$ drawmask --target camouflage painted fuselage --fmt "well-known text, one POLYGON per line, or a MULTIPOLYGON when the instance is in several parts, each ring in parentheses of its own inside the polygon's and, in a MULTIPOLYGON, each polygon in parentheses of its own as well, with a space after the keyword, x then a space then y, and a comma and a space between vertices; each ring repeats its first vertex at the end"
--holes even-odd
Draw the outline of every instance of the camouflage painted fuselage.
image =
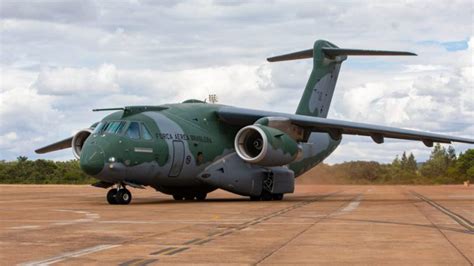
MULTIPOLYGON (((83 145, 81 157, 81 166, 84 171, 105 182, 112 183, 129 183, 137 185, 151 186, 160 191, 169 194, 178 193, 184 191, 197 191, 208 192, 217 188, 198 179, 199 174, 209 165, 227 155, 234 152, 234 139, 241 126, 233 126, 220 120, 216 111, 225 106, 192 101, 179 104, 163 105, 161 109, 125 114, 123 110, 115 112, 105 117, 102 122, 124 121, 126 125, 122 128, 127 128, 130 123, 135 122, 143 123, 151 134, 151 139, 131 139, 123 132, 112 134, 105 132, 93 132, 83 145)), ((287 166, 298 176, 316 165, 334 151, 340 141, 334 141, 327 133, 312 133, 306 143, 302 146, 300 157, 287 166)))

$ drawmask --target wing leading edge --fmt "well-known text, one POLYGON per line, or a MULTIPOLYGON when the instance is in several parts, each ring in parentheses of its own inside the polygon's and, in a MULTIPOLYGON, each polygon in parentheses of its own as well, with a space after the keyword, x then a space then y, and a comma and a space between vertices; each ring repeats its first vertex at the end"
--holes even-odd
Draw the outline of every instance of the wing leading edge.
POLYGON ((261 117, 284 117, 290 119, 292 123, 312 132, 327 132, 333 139, 338 140, 345 134, 350 135, 356 135, 369 136, 377 143, 383 143, 385 138, 389 138, 421 141, 427 146, 431 147, 434 142, 445 143, 457 142, 474 144, 474 139, 470 139, 420 131, 405 129, 354 122, 291 114, 275 112, 271 112, 240 108, 230 107, 222 107, 217 113, 220 119, 227 123, 237 125, 247 125, 252 124, 261 117))

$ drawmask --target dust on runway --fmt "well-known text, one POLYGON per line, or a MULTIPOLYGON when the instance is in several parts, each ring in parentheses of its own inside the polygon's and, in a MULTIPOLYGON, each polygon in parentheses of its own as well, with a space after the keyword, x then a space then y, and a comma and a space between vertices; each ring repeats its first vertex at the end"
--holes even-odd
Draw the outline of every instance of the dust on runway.
POLYGON ((287 195, 284 201, 256 202, 219 190, 208 195, 208 201, 175 201, 170 197, 149 189, 132 191, 134 198, 130 205, 108 205, 104 199, 106 191, 88 186, 44 185, 0 185, 0 260, 4 265, 19 264, 82 264, 147 265, 173 263, 221 264, 225 263, 248 264, 333 264, 337 263, 390 264, 444 264, 469 265, 474 262, 474 234, 472 223, 474 216, 474 189, 460 186, 359 186, 297 185, 295 194, 287 195))

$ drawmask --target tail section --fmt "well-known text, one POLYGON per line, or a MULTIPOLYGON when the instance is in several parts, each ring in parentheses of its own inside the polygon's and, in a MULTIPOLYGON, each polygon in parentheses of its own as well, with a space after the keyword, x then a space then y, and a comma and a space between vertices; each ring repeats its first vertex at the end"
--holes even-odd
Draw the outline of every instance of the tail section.
POLYGON ((296 114, 321 117, 327 117, 330 105, 332 99, 340 68, 343 61, 346 60, 348 55, 417 55, 409 52, 368 50, 348 49, 343 49, 325 40, 319 40, 314 43, 313 49, 273 57, 266 59, 270 62, 292 60, 309 58, 313 58, 313 68, 297 109, 296 114))

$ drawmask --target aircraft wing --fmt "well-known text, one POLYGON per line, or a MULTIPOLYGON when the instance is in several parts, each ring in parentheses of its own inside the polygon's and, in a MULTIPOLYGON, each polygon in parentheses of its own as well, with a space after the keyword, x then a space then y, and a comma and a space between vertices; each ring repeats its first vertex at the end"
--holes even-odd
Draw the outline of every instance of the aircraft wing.
POLYGON ((71 137, 57 142, 35 150, 36 153, 41 154, 53 151, 69 148, 72 146, 72 141, 73 137, 71 137))
POLYGON ((421 141, 427 146, 431 147, 433 142, 446 143, 457 142, 474 144, 474 139, 470 139, 420 131, 376 125, 316 117, 301 115, 263 111, 226 106, 219 109, 217 113, 220 119, 227 123, 235 125, 250 125, 260 118, 265 117, 283 117, 287 118, 294 124, 312 132, 327 132, 333 139, 338 140, 345 134, 350 135, 356 135, 369 136, 377 143, 383 143, 385 138, 389 138, 421 141))

